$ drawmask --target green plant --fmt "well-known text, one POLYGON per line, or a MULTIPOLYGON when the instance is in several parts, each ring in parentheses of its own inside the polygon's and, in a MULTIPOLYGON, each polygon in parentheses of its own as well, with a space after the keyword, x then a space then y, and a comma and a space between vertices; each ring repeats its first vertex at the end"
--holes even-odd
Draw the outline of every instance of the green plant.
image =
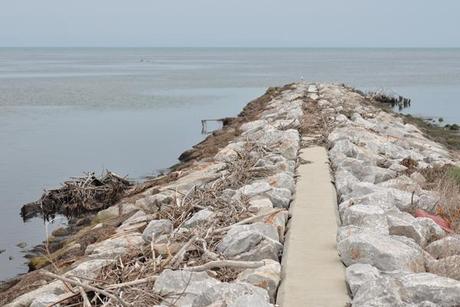
POLYGON ((456 166, 455 166, 451 168, 447 171, 447 176, 455 181, 460 185, 460 167, 456 166))

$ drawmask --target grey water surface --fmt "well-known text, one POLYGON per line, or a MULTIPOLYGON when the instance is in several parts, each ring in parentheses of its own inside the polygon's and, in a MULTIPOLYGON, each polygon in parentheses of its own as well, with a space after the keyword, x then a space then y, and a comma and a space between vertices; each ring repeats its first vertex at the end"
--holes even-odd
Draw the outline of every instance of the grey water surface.
MULTIPOLYGON (((45 237, 45 226, 39 218, 23 223, 19 215, 20 205, 38 199, 43 189, 55 187, 66 178, 90 171, 102 172, 105 168, 138 180, 176 163, 179 154, 201 140, 201 119, 235 116, 247 102, 263 93, 267 87, 300 80, 343 82, 364 89, 386 89, 414 99, 409 112, 419 115, 441 117, 447 122, 460 122, 458 98, 460 94, 460 49, 212 49, 86 48, 32 48, 26 49, 2 48, 0 55, 0 250, 7 250, 0 254, 0 281, 26 271, 22 249, 15 245, 19 242, 25 242, 30 246, 40 243, 45 237)), ((48 226, 49 230, 58 226, 59 222, 48 226)))

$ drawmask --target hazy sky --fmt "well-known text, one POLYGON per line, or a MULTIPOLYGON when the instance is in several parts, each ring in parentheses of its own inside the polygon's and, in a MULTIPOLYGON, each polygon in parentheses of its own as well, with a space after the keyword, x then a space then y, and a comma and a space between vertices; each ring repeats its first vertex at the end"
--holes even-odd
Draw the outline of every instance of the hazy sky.
POLYGON ((311 47, 460 47, 460 0, 315 0, 230 0, 226 1, 212 0, 46 0, 0 0, 0 46, 244 46, 311 47))

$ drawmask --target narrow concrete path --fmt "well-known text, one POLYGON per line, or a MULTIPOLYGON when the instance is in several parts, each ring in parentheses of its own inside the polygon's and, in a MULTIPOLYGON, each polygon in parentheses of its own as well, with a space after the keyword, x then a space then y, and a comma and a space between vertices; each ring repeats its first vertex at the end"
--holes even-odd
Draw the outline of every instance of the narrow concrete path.
POLYGON ((300 158, 309 162, 299 165, 297 172, 298 176, 295 199, 290 209, 291 218, 288 228, 282 265, 283 269, 282 280, 278 293, 277 304, 282 307, 297 307, 312 306, 343 307, 350 301, 346 288, 344 267, 339 258, 336 247, 336 233, 338 225, 337 218, 337 203, 335 189, 331 181, 329 162, 326 148, 315 146, 301 150, 300 158))

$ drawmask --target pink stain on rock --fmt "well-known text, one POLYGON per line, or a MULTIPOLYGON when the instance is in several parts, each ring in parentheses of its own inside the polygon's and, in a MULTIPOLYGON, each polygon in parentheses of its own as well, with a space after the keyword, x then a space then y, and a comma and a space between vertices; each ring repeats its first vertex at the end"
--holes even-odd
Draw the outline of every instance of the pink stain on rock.
POLYGON ((421 209, 416 209, 415 214, 416 217, 426 217, 431 219, 437 224, 444 230, 449 233, 453 233, 453 231, 451 227, 449 222, 445 219, 437 215, 433 214, 421 209))

